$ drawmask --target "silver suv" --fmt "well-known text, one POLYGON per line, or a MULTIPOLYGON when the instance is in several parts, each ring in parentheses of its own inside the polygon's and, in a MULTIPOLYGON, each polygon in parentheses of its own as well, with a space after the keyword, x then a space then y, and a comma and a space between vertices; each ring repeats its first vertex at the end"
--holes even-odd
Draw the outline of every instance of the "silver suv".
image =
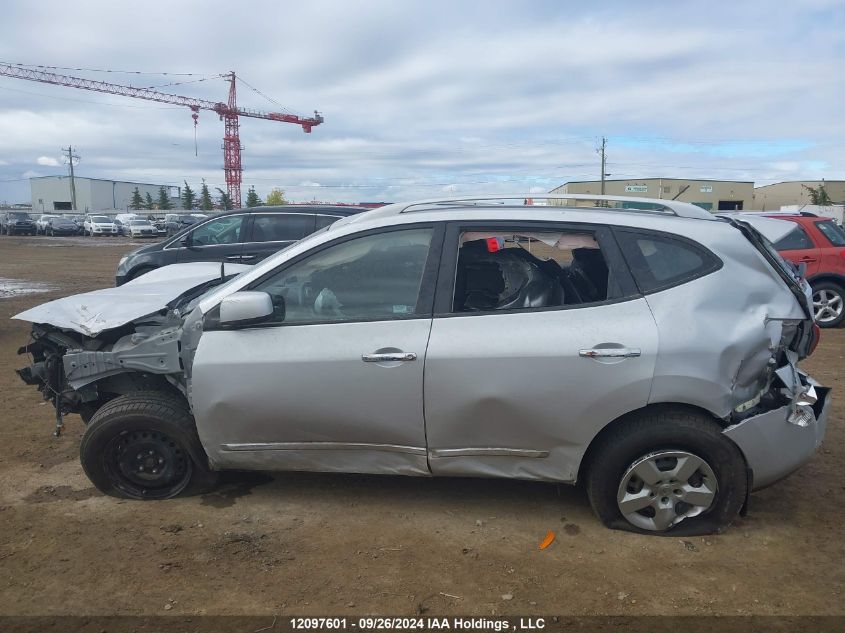
POLYGON ((35 362, 19 373, 56 405, 58 432, 64 413, 79 412, 88 423, 81 445, 81 463, 92 482, 104 493, 138 499, 163 499, 209 487, 220 470, 299 470, 435 476, 489 476, 584 484, 594 511, 607 526, 651 533, 696 534, 721 529, 748 505, 749 491, 773 484, 808 460, 822 441, 829 405, 828 391, 796 367, 818 342, 805 281, 770 245, 793 228, 790 223, 766 218, 718 217, 686 203, 593 196, 553 196, 545 206, 524 206, 521 199, 464 199, 393 205, 343 219, 253 266, 200 263, 168 265, 122 286, 54 301, 16 316, 35 323, 27 350, 35 362))

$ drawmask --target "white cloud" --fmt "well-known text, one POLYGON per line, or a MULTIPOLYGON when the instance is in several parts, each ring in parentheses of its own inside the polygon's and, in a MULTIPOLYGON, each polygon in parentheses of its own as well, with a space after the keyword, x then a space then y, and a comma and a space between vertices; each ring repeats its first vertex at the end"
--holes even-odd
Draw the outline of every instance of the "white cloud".
POLYGON ((48 156, 39 156, 36 161, 38 165, 47 166, 53 166, 51 167, 59 166, 60 162, 56 159, 48 156))

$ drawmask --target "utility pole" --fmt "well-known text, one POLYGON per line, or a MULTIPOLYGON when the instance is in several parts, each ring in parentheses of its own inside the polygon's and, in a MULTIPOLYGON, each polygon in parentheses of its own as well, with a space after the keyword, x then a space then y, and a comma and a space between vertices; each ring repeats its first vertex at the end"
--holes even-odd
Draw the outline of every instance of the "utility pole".
POLYGON ((606 138, 602 137, 601 147, 599 151, 601 158, 601 195, 605 195, 606 162, 606 138))
POLYGON ((73 211, 77 211, 77 205, 75 183, 74 168, 73 159, 79 160, 80 156, 73 154, 72 147, 70 144, 68 148, 62 148, 62 152, 67 152, 67 157, 69 168, 70 182, 71 202, 73 211))

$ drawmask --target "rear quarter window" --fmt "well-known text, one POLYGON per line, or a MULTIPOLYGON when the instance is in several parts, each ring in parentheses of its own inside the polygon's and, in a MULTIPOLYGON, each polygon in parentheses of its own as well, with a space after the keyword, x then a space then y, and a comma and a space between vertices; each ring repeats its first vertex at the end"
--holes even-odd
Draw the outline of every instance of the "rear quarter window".
POLYGON ((682 284, 715 271, 722 267, 721 260, 704 247, 689 240, 665 234, 622 230, 617 229, 615 233, 626 261, 641 292, 646 293, 654 292, 682 284))

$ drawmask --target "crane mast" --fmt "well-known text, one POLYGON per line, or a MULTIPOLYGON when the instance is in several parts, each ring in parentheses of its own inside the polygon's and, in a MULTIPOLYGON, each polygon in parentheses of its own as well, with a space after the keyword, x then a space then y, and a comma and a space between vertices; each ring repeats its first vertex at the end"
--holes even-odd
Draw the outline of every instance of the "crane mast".
POLYGON ((236 208, 241 207, 241 190, 242 176, 241 149, 239 134, 239 117, 248 117, 300 125, 305 133, 310 133, 313 127, 323 123, 323 117, 316 110, 313 117, 301 117, 291 114, 259 111, 237 107, 236 76, 234 71, 221 76, 230 83, 228 102, 217 102, 161 92, 150 88, 139 88, 32 69, 14 64, 0 63, 0 75, 26 80, 165 103, 190 108, 196 126, 200 109, 214 111, 224 123, 224 171, 228 196, 236 208))

